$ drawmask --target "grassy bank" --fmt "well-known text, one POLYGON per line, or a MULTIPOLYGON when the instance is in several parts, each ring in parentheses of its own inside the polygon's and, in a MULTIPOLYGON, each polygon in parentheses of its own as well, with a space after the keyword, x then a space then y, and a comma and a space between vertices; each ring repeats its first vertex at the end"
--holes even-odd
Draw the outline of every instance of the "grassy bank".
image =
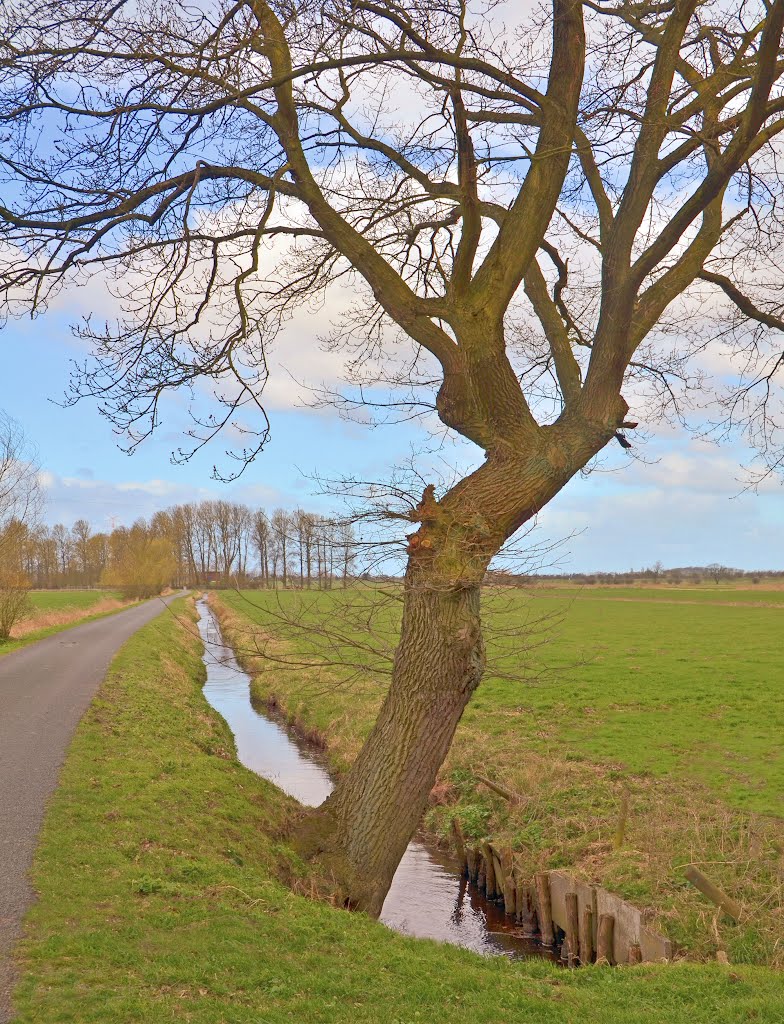
POLYGON ((31 612, 17 623, 9 640, 0 642, 0 656, 6 654, 73 626, 94 620, 131 606, 134 602, 124 601, 118 591, 76 590, 59 591, 31 591, 30 596, 31 612))
POLYGON ((183 601, 174 606, 183 621, 164 615, 136 635, 120 652, 96 701, 78 729, 44 826, 32 876, 40 898, 29 915, 22 957, 23 976, 16 993, 17 1024, 184 1022, 191 1024, 442 1024, 488 1024, 506 1020, 538 1024, 661 1024, 730 1024, 781 1019, 784 1003, 779 976, 760 968, 684 965, 565 972, 544 962, 512 963, 396 935, 377 923, 296 896, 274 879, 288 855, 274 835, 291 805, 277 790, 233 761, 231 735, 202 699, 199 648, 183 601))
MULTIPOLYGON (((779 814, 784 783, 784 754, 780 743, 784 722, 780 691, 784 657, 779 643, 781 610, 710 605, 681 609, 648 601, 609 604, 601 592, 595 599, 537 595, 503 611, 519 618, 520 628, 545 613, 550 616, 550 641, 529 655, 532 672, 526 681, 491 676, 484 681, 467 710, 435 790, 426 824, 436 835, 447 836, 452 815, 457 813, 468 836, 512 843, 524 871, 562 867, 604 885, 651 912, 656 924, 692 959, 711 959, 723 948, 732 961, 781 965, 784 960, 784 915, 782 905, 784 830, 779 814), (695 862, 747 908, 740 927, 716 918, 713 907, 684 881, 683 868, 695 862), (612 849, 623 789, 631 790, 631 810, 622 849, 612 849), (522 797, 515 807, 477 782, 477 773, 497 780, 522 797)), ((327 740, 333 765, 340 772, 350 763, 372 724, 385 689, 384 677, 360 676, 347 681, 333 669, 309 668, 307 639, 289 639, 303 664, 293 672, 254 654, 254 630, 275 628, 269 617, 297 595, 221 594, 224 625, 251 669, 258 698, 274 698, 307 729, 318 729, 327 740)), ((332 605, 332 616, 345 632, 350 628, 340 602, 353 599, 338 591, 315 596, 317 609, 332 605)), ((495 664, 512 672, 515 642, 509 636, 496 640, 503 649, 495 664)))

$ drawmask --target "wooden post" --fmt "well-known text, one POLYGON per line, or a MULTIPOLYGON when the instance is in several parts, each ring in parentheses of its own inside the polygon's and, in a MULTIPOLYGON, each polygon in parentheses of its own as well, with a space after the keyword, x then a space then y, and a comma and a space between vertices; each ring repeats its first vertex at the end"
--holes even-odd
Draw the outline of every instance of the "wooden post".
POLYGON ((524 935, 529 936, 533 936, 538 930, 536 907, 534 897, 531 886, 518 882, 517 891, 517 919, 522 928, 524 935))
POLYGON ((569 967, 574 967, 579 957, 579 922, 578 899, 576 892, 565 893, 566 921, 566 933, 567 963, 569 967))
POLYGON ((465 843, 465 837, 458 818, 453 816, 451 824, 452 832, 455 843, 457 857, 461 872, 464 876, 468 876, 469 874, 465 843))
POLYGON ((469 881, 475 884, 477 879, 478 871, 478 850, 470 848, 466 850, 466 864, 469 881))
POLYGON ((516 910, 515 919, 518 924, 521 923, 524 909, 525 889, 525 885, 521 875, 519 867, 515 864, 513 867, 513 876, 515 887, 515 900, 516 910))
POLYGON ((560 959, 563 963, 568 965, 569 961, 568 944, 565 937, 564 940, 560 945, 559 956, 560 959))
POLYGON ((637 943, 631 943, 628 950, 627 963, 630 965, 635 965, 642 962, 642 953, 640 945, 637 943))
POLYGON ((592 909, 586 905, 583 910, 582 916, 579 923, 579 957, 582 965, 587 965, 593 961, 593 916, 592 909))
POLYGON ((510 916, 514 916, 516 911, 516 895, 514 875, 513 856, 511 846, 506 846, 502 852, 501 857, 501 862, 503 874, 503 892, 505 913, 510 916))
POLYGON ((503 898, 504 886, 504 875, 503 870, 498 852, 491 846, 495 876, 495 899, 503 898))
POLYGON ((537 909, 541 941, 544 946, 552 946, 554 942, 549 876, 546 872, 536 873, 535 880, 537 900, 537 909))
POLYGON ((488 899, 493 899, 496 893, 495 872, 494 867, 493 854, 490 846, 486 841, 482 845, 482 850, 485 873, 485 894, 488 899))
POLYGON ((693 865, 689 865, 685 870, 685 877, 692 884, 727 915, 737 923, 742 915, 742 909, 741 905, 729 897, 697 868, 693 865))
POLYGON ((604 964, 613 964, 613 941, 615 920, 614 915, 608 914, 601 914, 599 918, 597 940, 597 963, 604 964))
POLYGON ((620 850, 623 845, 625 837, 629 809, 630 793, 628 788, 624 787, 622 794, 618 820, 613 845, 614 850, 620 850))
POLYGON ((486 869, 484 856, 481 851, 478 851, 478 867, 476 884, 477 888, 480 892, 484 892, 486 885, 486 869))

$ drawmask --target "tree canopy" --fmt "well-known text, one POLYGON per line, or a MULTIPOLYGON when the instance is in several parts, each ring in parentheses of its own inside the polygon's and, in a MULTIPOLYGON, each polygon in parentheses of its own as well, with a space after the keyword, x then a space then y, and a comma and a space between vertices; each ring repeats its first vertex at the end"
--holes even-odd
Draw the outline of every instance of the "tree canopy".
POLYGON ((630 388, 637 418, 651 413, 649 398, 676 413, 704 380, 689 364, 722 329, 739 327, 741 388, 723 394, 725 420, 744 421, 772 465, 781 458, 769 386, 781 365, 777 262, 782 239, 777 148, 782 122, 780 3, 554 3, 551 13, 496 3, 336 0, 328 2, 88 3, 5 4, 0 23, 4 292, 8 304, 39 305, 66 280, 84 281, 99 268, 111 274, 124 314, 118 323, 82 325, 98 360, 77 383, 77 393, 97 395, 110 417, 136 441, 152 428, 162 394, 202 377, 214 380, 219 406, 193 426, 196 446, 233 417, 249 433, 241 457, 252 457, 268 435, 262 408, 268 346, 297 304, 310 303, 334 281, 353 281, 359 299, 332 340, 352 350, 353 381, 372 402, 381 382, 414 408, 436 406, 441 420, 488 451, 501 435, 529 445, 540 427, 576 411, 604 431, 622 424, 621 387, 630 388), (389 325, 399 328, 406 345, 389 345, 389 325), (477 323, 481 342, 467 342, 477 323))

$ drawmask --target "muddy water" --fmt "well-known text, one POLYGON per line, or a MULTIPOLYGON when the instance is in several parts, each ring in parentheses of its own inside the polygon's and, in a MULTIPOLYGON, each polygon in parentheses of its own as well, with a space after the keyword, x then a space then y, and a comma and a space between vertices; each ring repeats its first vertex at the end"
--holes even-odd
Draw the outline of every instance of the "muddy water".
MULTIPOLYGON (((395 930, 417 937, 430 938, 469 948, 480 953, 521 958, 553 955, 537 943, 522 936, 497 905, 490 903, 469 888, 449 856, 417 840, 411 842, 400 864, 383 907, 380 920, 395 930)), ((204 600, 198 602, 200 615, 199 628, 205 647, 206 683, 203 690, 209 703, 226 721, 234 734, 239 760, 247 767, 272 782, 306 806, 318 806, 332 790, 332 783, 325 768, 314 755, 299 748, 282 726, 252 706, 250 699, 250 679, 237 663, 231 650, 223 645, 218 625, 204 600)))

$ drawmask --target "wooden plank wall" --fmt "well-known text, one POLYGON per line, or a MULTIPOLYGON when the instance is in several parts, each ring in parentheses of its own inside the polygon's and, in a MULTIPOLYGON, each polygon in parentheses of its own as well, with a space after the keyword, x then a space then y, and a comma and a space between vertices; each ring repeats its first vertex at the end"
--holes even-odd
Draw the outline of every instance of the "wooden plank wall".
POLYGON ((576 893, 578 898, 578 913, 582 924, 585 908, 591 909, 594 949, 596 948, 598 925, 601 915, 608 914, 615 918, 613 938, 613 963, 626 964, 629 959, 630 946, 638 945, 643 961, 662 961, 672 959, 672 945, 670 940, 646 926, 642 912, 614 894, 576 879, 561 871, 549 871, 552 916, 554 923, 566 932, 566 893, 576 893))

